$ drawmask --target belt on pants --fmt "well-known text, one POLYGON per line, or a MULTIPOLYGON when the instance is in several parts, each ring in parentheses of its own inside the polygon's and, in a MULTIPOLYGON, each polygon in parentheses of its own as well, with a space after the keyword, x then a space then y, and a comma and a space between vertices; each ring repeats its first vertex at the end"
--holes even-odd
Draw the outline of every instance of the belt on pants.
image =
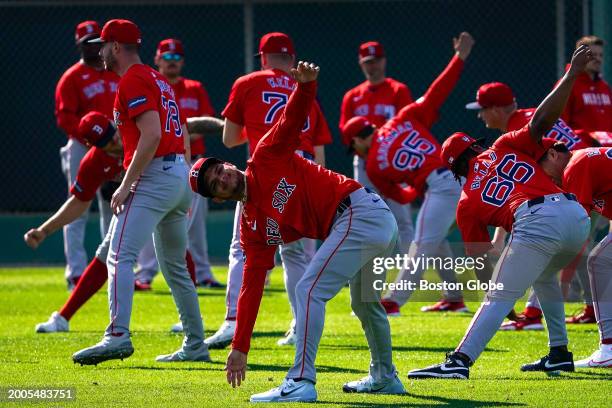
POLYGON ((311 161, 314 161, 314 155, 308 152, 303 151, 302 157, 311 161))
MULTIPOLYGON (((342 200, 340 202, 336 210, 337 214, 340 215, 349 207, 351 206, 351 201, 350 194, 349 194, 342 200)), ((370 189, 364 186, 364 190, 369 194, 375 193, 370 189)))
POLYGON ((441 167, 435 170, 438 175, 441 174, 446 173, 444 172, 451 171, 447 168, 445 167, 441 167))
MULTIPOLYGON (((545 201, 546 197, 545 196, 542 196, 535 198, 528 201, 527 204, 528 208, 539 204, 543 204, 545 201)), ((575 195, 571 193, 562 193, 565 198, 570 201, 577 201, 577 199, 575 195)))
POLYGON ((176 159, 177 154, 176 153, 172 153, 170 154, 169 154, 162 156, 162 161, 169 161, 174 162, 176 159))

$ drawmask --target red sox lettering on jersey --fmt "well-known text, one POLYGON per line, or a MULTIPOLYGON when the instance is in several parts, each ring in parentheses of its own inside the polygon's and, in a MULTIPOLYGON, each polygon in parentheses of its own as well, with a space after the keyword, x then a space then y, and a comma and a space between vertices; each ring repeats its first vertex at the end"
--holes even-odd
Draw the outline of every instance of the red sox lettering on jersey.
POLYGON ((293 192, 297 185, 287 183, 286 178, 282 177, 273 195, 272 202, 272 207, 277 209, 279 213, 283 214, 284 205, 288 202, 289 198, 293 192))

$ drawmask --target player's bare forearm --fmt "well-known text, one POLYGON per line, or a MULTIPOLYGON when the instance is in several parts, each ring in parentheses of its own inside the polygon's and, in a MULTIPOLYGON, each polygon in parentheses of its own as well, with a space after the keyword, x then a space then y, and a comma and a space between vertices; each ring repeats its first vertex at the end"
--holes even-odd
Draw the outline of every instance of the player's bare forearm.
POLYGON ((243 144, 247 142, 246 137, 242 134, 243 125, 234 122, 227 118, 226 118, 224 123, 222 140, 224 145, 229 148, 235 147, 243 144))
POLYGON ((187 119, 187 128, 190 133, 201 134, 206 134, 218 132, 222 131, 224 127, 224 121, 220 119, 210 116, 203 116, 201 117, 193 117, 187 119))
POLYGON ((314 162, 323 167, 325 167, 325 149, 324 145, 316 145, 318 146, 314 146, 314 162))
POLYGON ((67 224, 69 224, 78 218, 89 208, 91 201, 82 201, 72 195, 62 206, 59 210, 38 228, 44 232, 46 236, 50 235, 67 224))
POLYGON ((584 70, 587 64, 592 58, 591 52, 588 46, 583 45, 576 49, 572 57, 570 68, 556 86, 537 108, 529 124, 532 137, 538 142, 542 139, 543 135, 550 129, 559 118, 565 107, 571 93, 572 88, 576 79, 584 70))

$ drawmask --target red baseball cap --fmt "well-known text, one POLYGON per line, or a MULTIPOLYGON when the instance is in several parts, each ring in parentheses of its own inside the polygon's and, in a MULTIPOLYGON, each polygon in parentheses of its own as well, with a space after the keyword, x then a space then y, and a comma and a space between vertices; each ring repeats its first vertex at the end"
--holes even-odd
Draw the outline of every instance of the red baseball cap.
POLYGON ((493 82, 481 85, 477 92, 476 102, 466 104, 466 109, 474 110, 499 106, 507 106, 513 104, 515 99, 511 88, 506 84, 499 82, 493 82))
POLYGON ((363 137, 368 136, 373 128, 371 123, 366 117, 360 116, 355 116, 345 123, 342 129, 342 142, 345 144, 350 146, 352 143, 352 139, 356 137, 363 137), (365 130, 369 134, 362 134, 365 130))
POLYGON ((464 151, 477 142, 477 140, 463 132, 457 132, 452 135, 443 143, 441 153, 441 157, 443 164, 450 168, 455 161, 464 151))
POLYGON ((365 62, 373 59, 385 57, 384 47, 378 42, 374 41, 370 41, 364 43, 360 45, 359 50, 359 62, 365 62))
POLYGON ((189 177, 189 181, 192 191, 200 194, 205 197, 212 197, 209 187, 204 181, 207 170, 216 164, 220 164, 224 163, 223 161, 213 157, 209 157, 207 158, 201 158, 196 161, 192 166, 190 170, 189 177))
POLYGON ((95 43, 100 42, 116 42, 124 44, 141 44, 141 33, 137 25, 131 21, 123 19, 113 19, 105 23, 101 33, 100 38, 90 41, 95 43))
POLYGON ((75 40, 77 44, 99 37, 101 32, 99 25, 96 21, 88 20, 80 23, 76 26, 75 35, 75 40))
POLYGON ((176 54, 184 56, 184 50, 182 42, 177 39, 169 38, 163 40, 158 44, 156 54, 161 55, 170 53, 171 54, 176 54))
POLYGON ((78 137, 85 142, 86 145, 91 146, 96 146, 101 148, 107 145, 114 135, 116 130, 112 122, 103 114, 93 110, 81 118, 78 128, 78 137))
POLYGON ((256 56, 263 54, 288 54, 295 55, 295 49, 292 41, 290 37, 286 34, 279 32, 272 32, 266 34, 261 38, 259 46, 259 51, 256 56))

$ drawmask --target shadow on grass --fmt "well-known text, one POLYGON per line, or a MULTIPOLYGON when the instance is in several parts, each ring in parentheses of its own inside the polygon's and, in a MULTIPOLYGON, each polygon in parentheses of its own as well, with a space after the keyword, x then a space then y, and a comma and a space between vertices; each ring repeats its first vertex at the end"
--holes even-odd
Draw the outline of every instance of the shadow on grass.
POLYGON ((508 406, 527 406, 523 403, 516 403, 504 401, 486 401, 459 399, 436 396, 428 396, 411 393, 401 396, 397 396, 406 398, 410 397, 425 400, 431 401, 430 403, 424 402, 398 402, 391 404, 382 404, 373 400, 377 397, 372 395, 373 402, 329 401, 318 401, 318 403, 325 403, 333 405, 339 405, 349 407, 424 407, 441 407, 445 406, 454 407, 486 407, 495 406, 499 407, 508 406))
MULTIPOLYGON (((202 363, 202 367, 195 367, 191 366, 187 367, 168 364, 169 365, 135 366, 100 366, 99 369, 116 370, 140 370, 163 371, 217 371, 222 372, 226 362, 220 361, 214 361, 209 363, 202 363)), ((253 364, 248 364, 248 371, 254 372, 258 371, 287 372, 291 366, 287 365, 253 364)), ((359 370, 325 365, 317 365, 317 373, 363 373, 363 370, 359 370)))
MULTIPOLYGON (((224 291, 211 290, 209 289, 207 290, 199 290, 198 292, 198 296, 201 297, 225 297, 226 295, 224 291)), ((146 297, 146 294, 169 296, 173 294, 168 290, 153 290, 149 292, 144 292, 146 297)))
MULTIPOLYGON (((401 346, 393 345, 393 352, 403 351, 412 352, 416 351, 435 352, 444 353, 449 352, 454 350, 454 347, 435 347, 413 346, 401 346)), ((329 344, 322 344, 318 349, 339 349, 359 351, 360 350, 365 351, 369 351, 369 347, 366 345, 351 345, 329 344)), ((503 353, 507 353, 508 350, 493 349, 489 348, 485 348, 485 352, 503 353)))

